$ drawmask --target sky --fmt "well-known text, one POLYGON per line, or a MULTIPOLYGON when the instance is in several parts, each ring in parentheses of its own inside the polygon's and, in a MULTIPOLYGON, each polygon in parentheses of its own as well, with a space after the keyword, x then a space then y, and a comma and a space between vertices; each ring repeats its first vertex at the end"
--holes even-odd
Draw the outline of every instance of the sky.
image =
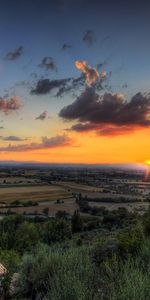
POLYGON ((114 163, 143 163, 150 159, 150 85, 149 81, 150 75, 150 2, 134 0, 121 1, 71 0, 57 0, 53 1, 43 0, 2 0, 0 12, 0 35, 1 39, 0 54, 0 161, 8 160, 56 163, 114 163))

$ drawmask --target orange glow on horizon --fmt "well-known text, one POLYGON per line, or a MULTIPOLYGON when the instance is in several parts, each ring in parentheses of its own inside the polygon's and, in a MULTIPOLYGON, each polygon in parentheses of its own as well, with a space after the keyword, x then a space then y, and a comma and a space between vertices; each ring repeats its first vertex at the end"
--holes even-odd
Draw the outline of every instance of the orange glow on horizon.
MULTIPOLYGON (((31 151, 21 152, 2 152, 1 150, 0 159, 1 160, 32 161, 42 162, 71 163, 87 163, 91 164, 106 163, 144 163, 149 155, 150 141, 147 137, 149 133, 148 129, 139 131, 128 134, 123 135, 110 137, 111 136, 99 136, 94 133, 90 132, 82 134, 72 133, 69 134, 73 141, 70 145, 66 146, 47 149, 43 149, 31 151)), ((150 163, 148 159, 148 166, 150 163)))

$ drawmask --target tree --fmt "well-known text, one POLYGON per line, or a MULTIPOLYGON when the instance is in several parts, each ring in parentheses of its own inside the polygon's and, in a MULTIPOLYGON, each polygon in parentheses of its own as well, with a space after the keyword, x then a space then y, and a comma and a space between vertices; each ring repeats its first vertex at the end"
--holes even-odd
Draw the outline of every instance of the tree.
POLYGON ((43 214, 46 216, 50 215, 49 214, 49 207, 45 207, 43 210, 43 214))
POLYGON ((52 219, 47 222, 44 227, 44 233, 43 231, 44 237, 44 242, 47 242, 45 243, 50 244, 54 242, 62 241, 66 239, 71 237, 71 227, 69 222, 64 219, 60 218, 62 219, 52 219))
POLYGON ((57 210, 56 216, 55 214, 56 218, 61 219, 59 218, 67 219, 68 213, 65 211, 63 211, 59 210, 58 212, 57 210))
POLYGON ((16 239, 15 248, 17 250, 21 253, 22 253, 26 250, 31 250, 39 241, 39 233, 35 224, 30 223, 26 221, 20 225, 16 232, 15 239, 16 239))
POLYGON ((72 222, 71 220, 72 228, 72 232, 74 233, 82 231, 83 227, 83 224, 82 219, 78 211, 75 211, 72 217, 72 222))
POLYGON ((15 238, 16 232, 19 227, 24 221, 25 220, 24 216, 20 215, 16 215, 14 216, 8 216, 4 218, 4 219, 0 221, 0 247, 3 249, 8 249, 6 250, 13 249, 16 241, 16 236, 15 238))

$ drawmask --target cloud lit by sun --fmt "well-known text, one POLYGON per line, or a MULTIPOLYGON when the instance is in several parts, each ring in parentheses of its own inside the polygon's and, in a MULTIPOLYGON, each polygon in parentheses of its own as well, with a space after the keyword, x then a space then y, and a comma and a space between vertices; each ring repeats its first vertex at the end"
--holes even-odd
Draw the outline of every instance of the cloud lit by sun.
POLYGON ((104 71, 100 73, 97 69, 93 67, 89 67, 87 63, 87 61, 77 61, 79 60, 75 61, 75 64, 76 68, 82 71, 86 79, 86 83, 90 86, 96 82, 96 81, 99 77, 103 78, 106 77, 106 72, 104 71))

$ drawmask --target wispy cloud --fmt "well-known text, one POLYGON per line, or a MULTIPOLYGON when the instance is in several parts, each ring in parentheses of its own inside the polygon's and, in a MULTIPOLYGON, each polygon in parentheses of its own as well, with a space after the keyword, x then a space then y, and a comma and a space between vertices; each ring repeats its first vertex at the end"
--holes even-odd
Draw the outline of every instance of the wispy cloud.
POLYGON ((37 120, 42 120, 42 121, 48 118, 49 118, 48 112, 46 111, 43 112, 38 116, 34 119, 37 120))
POLYGON ((5 59, 10 60, 10 61, 18 59, 21 55, 22 57, 23 51, 24 51, 23 46, 20 46, 13 51, 7 53, 5 57, 5 59))
POLYGON ((22 138, 18 136, 4 136, 6 137, 1 136, 0 139, 4 140, 5 141, 18 141, 18 142, 27 140, 27 138, 22 138))
POLYGON ((10 112, 19 110, 22 106, 22 102, 20 98, 21 97, 15 96, 11 97, 10 99, 0 98, 0 111, 2 111, 6 114, 10 113, 10 112))
POLYGON ((72 45, 68 44, 63 44, 62 49, 62 50, 66 50, 72 48, 72 45))
POLYGON ((67 78, 65 79, 59 79, 55 80, 43 79, 39 80, 36 85, 34 89, 33 87, 31 90, 31 94, 42 95, 42 94, 46 94, 50 92, 55 89, 58 89, 62 87, 66 86, 66 85, 71 79, 72 78, 67 78))
POLYGON ((52 57, 44 57, 39 65, 39 67, 46 69, 47 71, 50 70, 57 70, 56 64, 55 63, 52 57))
POLYGON ((93 30, 89 29, 90 30, 87 30, 83 36, 83 39, 82 39, 85 44, 89 47, 93 45, 93 44, 96 40, 95 34, 93 30))
POLYGON ((3 152, 22 152, 36 150, 45 149, 49 149, 54 148, 67 146, 71 145, 72 141, 67 135, 58 135, 50 138, 46 137, 42 137, 41 143, 33 143, 17 145, 12 145, 10 144, 6 147, 0 147, 0 151, 3 152))

